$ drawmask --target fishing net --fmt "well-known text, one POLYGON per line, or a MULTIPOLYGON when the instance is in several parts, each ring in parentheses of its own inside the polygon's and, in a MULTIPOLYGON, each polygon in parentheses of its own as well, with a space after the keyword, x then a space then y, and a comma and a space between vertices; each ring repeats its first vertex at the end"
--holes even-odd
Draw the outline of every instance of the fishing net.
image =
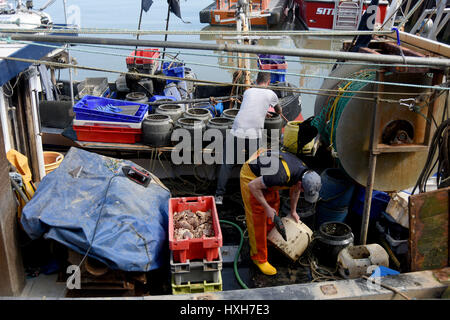
MULTIPOLYGON (((336 150, 336 129, 340 118, 348 102, 350 101, 357 91, 361 90, 369 84, 365 81, 357 81, 353 80, 351 81, 343 80, 337 85, 339 92, 334 96, 330 96, 325 107, 323 107, 319 115, 314 118, 311 124, 317 128, 322 140, 335 150, 336 150)), ((359 80, 374 80, 376 76, 376 70, 369 69, 365 69, 353 74, 348 78, 359 80)))

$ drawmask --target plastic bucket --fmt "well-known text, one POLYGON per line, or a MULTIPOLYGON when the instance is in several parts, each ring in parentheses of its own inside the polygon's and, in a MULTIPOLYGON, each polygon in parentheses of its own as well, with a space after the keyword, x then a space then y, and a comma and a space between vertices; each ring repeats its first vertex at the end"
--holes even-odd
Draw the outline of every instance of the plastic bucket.
POLYGON ((317 206, 316 211, 317 209, 316 217, 317 221, 316 223, 316 227, 320 227, 322 224, 333 221, 338 222, 344 222, 347 216, 348 212, 348 208, 329 208, 321 203, 320 202, 317 206))
POLYGON ((186 117, 184 118, 189 118, 202 120, 205 124, 205 126, 212 117, 213 117, 209 110, 205 108, 191 108, 186 111, 184 116, 186 117))
POLYGON ((139 92, 131 92, 126 95, 126 100, 140 103, 148 103, 149 100, 145 93, 139 92))
POLYGON ((353 244, 354 236, 350 227, 344 223, 340 222, 332 221, 322 224, 319 228, 318 232, 313 242, 312 247, 313 252, 319 263, 325 266, 334 268, 336 265, 338 255, 341 250, 353 244))
POLYGON ((286 149, 288 151, 295 154, 300 153, 307 153, 311 151, 314 146, 314 138, 309 143, 304 146, 302 150, 298 150, 298 137, 299 125, 304 121, 291 121, 287 123, 284 129, 283 145, 286 149))
POLYGON ((354 188, 354 184, 345 174, 342 170, 333 168, 328 168, 321 174, 322 186, 320 192, 320 200, 317 206, 317 227, 326 222, 333 221, 343 222, 348 214, 348 210, 353 194, 354 188))
POLYGON ((354 189, 354 184, 346 175, 342 170, 335 168, 328 168, 322 172, 321 177, 322 185, 320 193, 321 202, 330 208, 341 208, 348 207, 351 201, 354 189))
POLYGON ((274 227, 268 234, 267 239, 269 241, 278 249, 285 255, 293 261, 297 261, 299 257, 303 254, 310 244, 312 238, 313 232, 306 224, 300 221, 299 223, 295 222, 293 218, 283 217, 281 219, 285 227, 286 231, 287 240, 286 242, 274 227))
POLYGON ((63 161, 64 157, 61 153, 55 152, 44 152, 44 156, 45 172, 47 174, 51 172, 61 165, 59 164, 63 161))
POLYGON ((169 115, 158 114, 154 114, 146 117, 142 124, 143 140, 144 144, 155 147, 160 147, 169 146, 171 143, 171 137, 173 130, 173 121, 169 115))
POLYGON ((237 115, 239 111, 239 109, 227 109, 222 112, 222 117, 228 118, 234 120, 237 115))

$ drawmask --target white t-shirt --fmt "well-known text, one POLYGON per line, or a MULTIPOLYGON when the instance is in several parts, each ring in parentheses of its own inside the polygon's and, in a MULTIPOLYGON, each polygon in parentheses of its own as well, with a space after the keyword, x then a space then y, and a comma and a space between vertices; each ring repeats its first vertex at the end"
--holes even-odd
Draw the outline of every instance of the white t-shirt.
POLYGON ((278 98, 274 91, 269 89, 257 88, 249 88, 244 93, 242 103, 239 111, 235 118, 231 132, 234 136, 242 138, 251 138, 249 139, 261 138, 265 120, 269 107, 275 107, 279 102, 278 98))

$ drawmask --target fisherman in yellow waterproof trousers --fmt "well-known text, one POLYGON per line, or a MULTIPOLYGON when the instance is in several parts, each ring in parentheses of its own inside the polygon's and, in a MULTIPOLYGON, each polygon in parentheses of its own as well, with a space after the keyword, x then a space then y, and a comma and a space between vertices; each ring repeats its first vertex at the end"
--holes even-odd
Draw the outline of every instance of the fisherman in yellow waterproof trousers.
POLYGON ((278 213, 280 205, 279 189, 290 189, 290 195, 291 215, 298 223, 299 217, 296 211, 300 193, 304 191, 304 197, 307 202, 314 203, 318 200, 321 183, 321 177, 314 171, 309 169, 299 158, 288 152, 260 149, 243 165, 240 174, 240 185, 242 197, 244 203, 250 247, 251 259, 265 275, 275 275, 277 271, 268 261, 267 246, 267 235, 274 226, 273 220, 278 213))

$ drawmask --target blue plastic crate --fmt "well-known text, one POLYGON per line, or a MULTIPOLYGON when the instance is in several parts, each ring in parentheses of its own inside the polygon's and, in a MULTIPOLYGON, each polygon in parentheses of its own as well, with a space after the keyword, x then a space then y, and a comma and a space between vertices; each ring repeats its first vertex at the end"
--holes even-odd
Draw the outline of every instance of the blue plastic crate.
POLYGON ((115 122, 131 122, 135 123, 142 122, 148 111, 149 107, 147 104, 136 103, 128 101, 119 100, 86 95, 74 105, 73 110, 75 113, 75 119, 80 120, 112 121, 115 122), (99 106, 103 107, 108 105, 117 106, 138 106, 138 109, 134 115, 129 115, 107 111, 95 110, 99 106))
MULTIPOLYGON (((281 82, 285 82, 285 79, 286 75, 284 74, 280 74, 271 72, 271 83, 281 82)), ((276 72, 281 72, 286 73, 286 70, 284 69, 278 69, 280 70, 276 70, 276 72)))
POLYGON ((258 62, 260 62, 262 64, 283 64, 286 62, 285 57, 285 56, 280 55, 262 54, 258 54, 258 62))
MULTIPOLYGON (((381 191, 373 190, 372 196, 372 200, 370 214, 370 219, 378 220, 381 214, 386 208, 390 200, 390 196, 386 193, 381 191)), ((365 195, 365 188, 359 187, 356 191, 356 196, 353 203, 352 210, 359 215, 362 215, 364 209, 365 195)))
MULTIPOLYGON (((184 78, 185 76, 185 68, 184 63, 178 62, 173 62, 175 63, 169 62, 164 62, 163 64, 162 71, 164 75, 174 77, 184 78), (170 69, 167 68, 170 66, 170 69)), ((179 82, 179 80, 167 80, 167 84, 171 83, 172 82, 179 82)))

